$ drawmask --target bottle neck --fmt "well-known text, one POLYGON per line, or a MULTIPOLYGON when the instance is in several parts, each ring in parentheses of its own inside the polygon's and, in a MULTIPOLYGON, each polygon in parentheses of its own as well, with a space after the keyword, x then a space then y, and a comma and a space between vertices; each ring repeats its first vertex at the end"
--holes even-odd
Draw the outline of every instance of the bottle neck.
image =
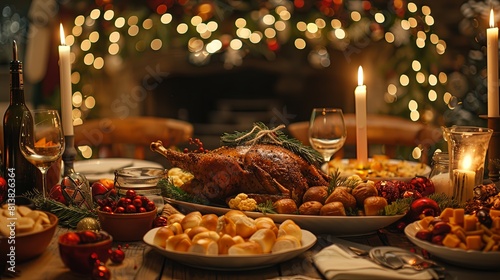
POLYGON ((11 81, 10 87, 11 91, 10 92, 10 104, 12 105, 14 104, 25 103, 24 92, 24 88, 23 71, 22 62, 18 61, 12 61, 10 65, 10 83, 11 81))

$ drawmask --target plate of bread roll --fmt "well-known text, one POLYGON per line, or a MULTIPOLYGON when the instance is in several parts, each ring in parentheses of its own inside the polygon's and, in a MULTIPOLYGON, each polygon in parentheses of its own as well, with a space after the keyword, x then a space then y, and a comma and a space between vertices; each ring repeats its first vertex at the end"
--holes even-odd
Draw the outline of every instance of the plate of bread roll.
POLYGON ((189 266, 215 270, 227 270, 256 269, 270 266, 293 259, 309 249, 316 243, 317 237, 310 232, 301 228, 292 220, 286 220, 278 224, 268 217, 251 218, 241 211, 237 210, 231 210, 222 215, 208 214, 203 215, 198 211, 194 211, 187 214, 177 213, 170 215, 165 226, 155 228, 146 233, 143 240, 156 251, 170 259, 189 266))
MULTIPOLYGON (((316 234, 326 233, 338 236, 350 236, 370 234, 395 222, 404 217, 405 214, 389 216, 377 216, 373 215, 361 216, 331 216, 313 215, 291 214, 273 214, 251 211, 242 211, 248 216, 255 219, 261 217, 267 217, 271 219, 276 223, 281 223, 288 219, 292 220, 303 229, 310 231, 316 234)), ((170 199, 166 199, 167 202, 173 205, 182 212, 200 211, 202 213, 213 213, 219 215, 223 215, 228 212, 233 210, 229 208, 198 204, 170 199)), ((384 204, 378 206, 378 200, 373 200, 373 205, 368 205, 377 212, 384 204)), ((311 207, 316 206, 311 203, 311 207)))

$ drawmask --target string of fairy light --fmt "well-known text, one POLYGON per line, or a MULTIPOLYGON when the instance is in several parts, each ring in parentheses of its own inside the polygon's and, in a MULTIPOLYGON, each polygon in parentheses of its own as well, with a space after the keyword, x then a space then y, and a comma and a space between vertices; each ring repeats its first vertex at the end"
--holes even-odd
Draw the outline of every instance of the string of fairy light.
MULTIPOLYGON (((169 12, 169 7, 161 2, 153 11, 146 12, 142 9, 135 12, 118 10, 111 5, 103 5, 93 9, 87 14, 76 15, 70 33, 66 38, 66 43, 72 47, 72 62, 84 62, 84 69, 73 63, 72 82, 75 90, 73 94, 73 114, 74 126, 83 123, 84 116, 97 105, 92 86, 86 86, 84 76, 90 66, 96 71, 101 71, 109 64, 115 67, 122 64, 124 57, 148 51, 159 52, 173 46, 173 38, 181 40, 188 51, 189 62, 201 66, 208 64, 213 54, 222 54, 224 66, 229 69, 241 65, 247 53, 256 52, 266 59, 273 60, 285 44, 291 44, 297 51, 308 51, 309 64, 317 68, 331 67, 330 50, 345 51, 356 41, 367 37, 372 41, 384 41, 397 47, 411 45, 439 56, 445 53, 447 45, 433 30, 435 20, 428 5, 419 7, 416 3, 394 0, 390 9, 379 10, 373 7, 370 1, 350 1, 350 9, 339 12, 332 8, 344 1, 318 1, 324 3, 308 17, 295 17, 296 11, 304 1, 283 1, 269 1, 268 5, 244 13, 239 17, 225 17, 224 21, 213 15, 218 12, 215 1, 198 4, 191 14, 186 13, 181 18, 169 12)), ((455 97, 444 89, 448 79, 446 72, 432 72, 430 64, 414 55, 408 62, 408 67, 401 70, 398 76, 389 79, 384 99, 388 103, 394 103, 418 86, 423 93, 405 100, 409 114, 408 118, 414 121, 433 122, 438 111, 434 107, 453 109, 455 97), (425 106, 434 102, 437 106, 425 106)))

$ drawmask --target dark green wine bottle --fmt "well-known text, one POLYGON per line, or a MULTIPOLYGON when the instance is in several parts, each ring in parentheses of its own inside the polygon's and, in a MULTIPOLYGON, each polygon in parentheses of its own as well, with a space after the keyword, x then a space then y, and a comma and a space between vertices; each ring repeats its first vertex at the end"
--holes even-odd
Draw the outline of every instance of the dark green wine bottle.
POLYGON ((9 183, 9 188, 15 187, 15 195, 22 195, 27 191, 31 191, 36 188, 37 168, 25 159, 19 147, 20 130, 23 113, 29 110, 25 103, 23 77, 23 67, 22 62, 18 60, 17 44, 14 40, 13 45, 13 59, 10 64, 10 103, 4 115, 3 122, 3 135, 4 139, 3 160, 3 173, 5 178, 9 183))

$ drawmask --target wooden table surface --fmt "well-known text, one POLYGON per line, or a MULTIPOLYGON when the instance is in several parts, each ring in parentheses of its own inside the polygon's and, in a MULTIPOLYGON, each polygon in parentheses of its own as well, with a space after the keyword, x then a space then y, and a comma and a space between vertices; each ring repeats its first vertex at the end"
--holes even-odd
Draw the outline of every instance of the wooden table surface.
MULTIPOLYGON (((414 248, 420 253, 419 249, 410 242, 402 233, 393 230, 383 229, 369 235, 340 238, 325 234, 317 235, 318 239, 316 244, 310 249, 299 256, 286 262, 266 268, 254 270, 236 271, 216 271, 185 266, 162 256, 141 241, 128 243, 128 247, 125 251, 126 256, 123 264, 115 265, 108 261, 107 266, 111 270, 112 279, 214 279, 220 280, 225 279, 246 279, 250 280, 257 279, 324 279, 312 262, 312 257, 322 249, 336 242, 341 241, 345 243, 355 242, 358 247, 375 246, 396 246, 410 249, 414 248)), ((42 255, 32 260, 17 264, 16 268, 21 274, 13 279, 62 279, 66 280, 79 279, 88 279, 90 278, 75 274, 65 267, 59 255, 57 241, 58 236, 69 230, 65 228, 58 228, 50 245, 42 255)), ((483 280, 494 279, 500 279, 500 271, 485 271, 465 269, 437 261, 445 266, 449 274, 445 279, 479 279, 483 280)), ((113 247, 120 245, 124 247, 125 243, 114 243, 113 247)), ((4 274, 2 278, 8 278, 4 274)))

